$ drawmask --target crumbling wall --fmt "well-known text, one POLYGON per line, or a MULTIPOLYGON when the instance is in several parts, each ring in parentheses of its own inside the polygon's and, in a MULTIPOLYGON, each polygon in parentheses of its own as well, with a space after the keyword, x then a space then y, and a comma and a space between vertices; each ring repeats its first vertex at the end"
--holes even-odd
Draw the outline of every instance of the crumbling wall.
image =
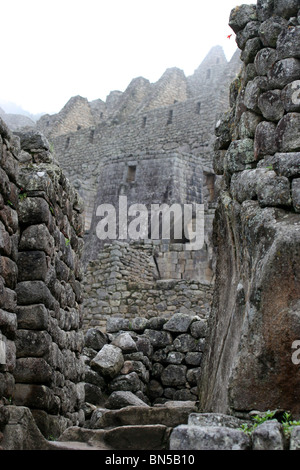
POLYGON ((210 323, 200 396, 201 408, 206 411, 241 413, 253 410, 283 409, 291 411, 295 416, 300 415, 299 400, 300 392, 299 367, 292 359, 294 341, 300 338, 299 307, 300 281, 300 239, 299 192, 300 170, 300 104, 299 100, 300 66, 299 44, 300 40, 300 14, 298 1, 258 0, 257 5, 243 5, 232 10, 229 22, 236 36, 244 66, 241 74, 231 85, 231 108, 217 124, 214 167, 218 175, 223 175, 221 195, 215 219, 214 236, 217 253, 216 283, 210 323))
POLYGON ((84 400, 83 369, 80 354, 83 343, 83 335, 80 329, 82 320, 80 306, 82 302, 80 281, 81 277, 80 257, 83 245, 82 235, 84 223, 82 215, 83 205, 78 195, 65 177, 50 151, 48 142, 41 133, 32 132, 12 136, 1 120, 1 264, 1 316, 1 396, 10 403, 30 408, 42 432, 50 435, 54 428, 58 433, 70 423, 77 424, 85 418, 80 406, 84 400))

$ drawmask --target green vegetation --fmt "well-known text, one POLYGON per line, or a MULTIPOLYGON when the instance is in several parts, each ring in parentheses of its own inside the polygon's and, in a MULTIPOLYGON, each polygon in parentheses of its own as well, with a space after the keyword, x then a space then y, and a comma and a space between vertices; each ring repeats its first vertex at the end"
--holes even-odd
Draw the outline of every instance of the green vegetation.
POLYGON ((270 420, 275 419, 282 424, 285 436, 289 436, 293 426, 297 426, 300 425, 300 421, 292 420, 292 415, 288 412, 284 412, 280 420, 274 418, 276 411, 272 411, 268 410, 268 411, 261 415, 256 415, 252 417, 253 423, 254 424, 244 423, 241 426, 241 430, 248 434, 251 434, 255 428, 266 421, 270 420))

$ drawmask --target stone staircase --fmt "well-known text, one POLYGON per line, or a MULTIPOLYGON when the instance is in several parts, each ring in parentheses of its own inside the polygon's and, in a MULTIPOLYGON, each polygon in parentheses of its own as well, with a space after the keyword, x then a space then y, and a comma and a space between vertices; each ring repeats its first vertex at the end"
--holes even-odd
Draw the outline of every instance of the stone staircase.
POLYGON ((116 410, 110 410, 103 408, 98 408, 90 423, 90 427, 69 427, 56 442, 49 442, 49 449, 66 450, 168 450, 170 435, 173 429, 180 425, 187 424, 190 413, 197 412, 197 407, 195 402, 168 402, 164 405, 146 406, 130 406, 116 410))

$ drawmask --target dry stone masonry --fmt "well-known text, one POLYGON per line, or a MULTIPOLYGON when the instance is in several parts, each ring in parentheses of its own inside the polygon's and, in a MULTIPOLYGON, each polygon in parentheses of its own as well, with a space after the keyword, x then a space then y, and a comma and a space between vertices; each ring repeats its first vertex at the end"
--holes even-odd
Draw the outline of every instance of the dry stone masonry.
POLYGON ((36 420, 46 434, 52 428, 58 432, 71 424, 83 422, 84 416, 80 406, 84 402, 83 365, 80 356, 84 340, 81 328, 82 317, 80 307, 82 300, 80 283, 82 276, 79 260, 83 245, 83 205, 78 195, 63 174, 50 151, 48 142, 39 132, 12 134, 1 120, 1 209, 0 213, 1 243, 1 307, 0 314, 1 336, 1 395, 4 401, 31 408, 36 420))
POLYGON ((236 7, 231 13, 230 24, 237 37, 244 65, 240 75, 231 85, 231 109, 217 122, 214 166, 217 173, 222 176, 221 191, 215 219, 214 239, 218 248, 215 291, 210 320, 210 335, 200 390, 201 408, 206 411, 242 413, 253 410, 285 409, 300 417, 299 398, 300 394, 299 369, 292 361, 292 344, 300 337, 299 310, 300 276, 299 267, 300 218, 299 214, 300 112, 299 89, 300 77, 299 34, 299 1, 259 0, 256 5, 236 7))

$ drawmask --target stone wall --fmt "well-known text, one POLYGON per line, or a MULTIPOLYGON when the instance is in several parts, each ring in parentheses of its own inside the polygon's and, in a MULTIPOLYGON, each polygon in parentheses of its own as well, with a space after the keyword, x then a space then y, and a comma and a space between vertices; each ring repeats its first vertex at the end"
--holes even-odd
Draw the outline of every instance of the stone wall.
POLYGON ((1 324, 1 395, 5 401, 30 408, 39 426, 45 434, 82 421, 84 416, 80 408, 84 399, 83 370, 80 354, 83 344, 83 335, 80 329, 82 320, 80 306, 82 302, 80 281, 82 277, 80 259, 83 244, 82 233, 84 228, 83 205, 75 191, 62 172, 49 149, 49 144, 42 134, 34 132, 11 135, 1 120, 1 213, 0 217, 1 237, 1 324))
MULTIPOLYGON (((112 317, 121 317, 125 319, 131 319, 137 317, 149 318, 158 316, 169 319, 174 313, 179 312, 193 316, 197 315, 201 318, 207 318, 210 306, 212 291, 210 283, 200 282, 196 280, 180 279, 167 277, 162 280, 158 269, 158 264, 155 258, 155 245, 131 245, 126 243, 116 242, 114 244, 106 245, 96 259, 88 264, 83 284, 84 288, 84 310, 83 327, 85 331, 90 328, 99 327, 102 331, 106 331, 106 323, 112 317)), ((178 272, 182 263, 177 256, 185 253, 186 263, 192 262, 191 252, 185 251, 169 251, 165 254, 174 254, 173 258, 177 263, 168 262, 178 272)))
POLYGON ((221 412, 242 413, 253 410, 286 409, 296 416, 300 415, 299 401, 300 387, 298 366, 292 362, 293 344, 300 336, 299 309, 300 279, 299 236, 300 218, 299 214, 300 148, 299 133, 300 127, 300 104, 299 100, 300 66, 299 46, 300 32, 299 1, 259 0, 256 5, 243 5, 232 10, 229 23, 236 35, 244 65, 241 75, 231 85, 231 108, 217 124, 215 151, 215 171, 223 176, 221 193, 215 220, 214 238, 217 250, 216 284, 210 322, 210 330, 200 397, 203 410, 221 412))
POLYGON ((130 320, 126 318, 110 318, 107 322, 107 330, 105 334, 97 329, 92 328, 87 331, 85 337, 85 347, 83 352, 86 366, 86 402, 100 406, 105 404, 109 408, 119 408, 128 404, 137 404, 141 405, 163 403, 169 400, 196 401, 201 370, 202 352, 205 344, 206 328, 206 320, 199 317, 181 313, 174 314, 168 319, 161 316, 148 319, 141 317, 135 317, 130 320))

